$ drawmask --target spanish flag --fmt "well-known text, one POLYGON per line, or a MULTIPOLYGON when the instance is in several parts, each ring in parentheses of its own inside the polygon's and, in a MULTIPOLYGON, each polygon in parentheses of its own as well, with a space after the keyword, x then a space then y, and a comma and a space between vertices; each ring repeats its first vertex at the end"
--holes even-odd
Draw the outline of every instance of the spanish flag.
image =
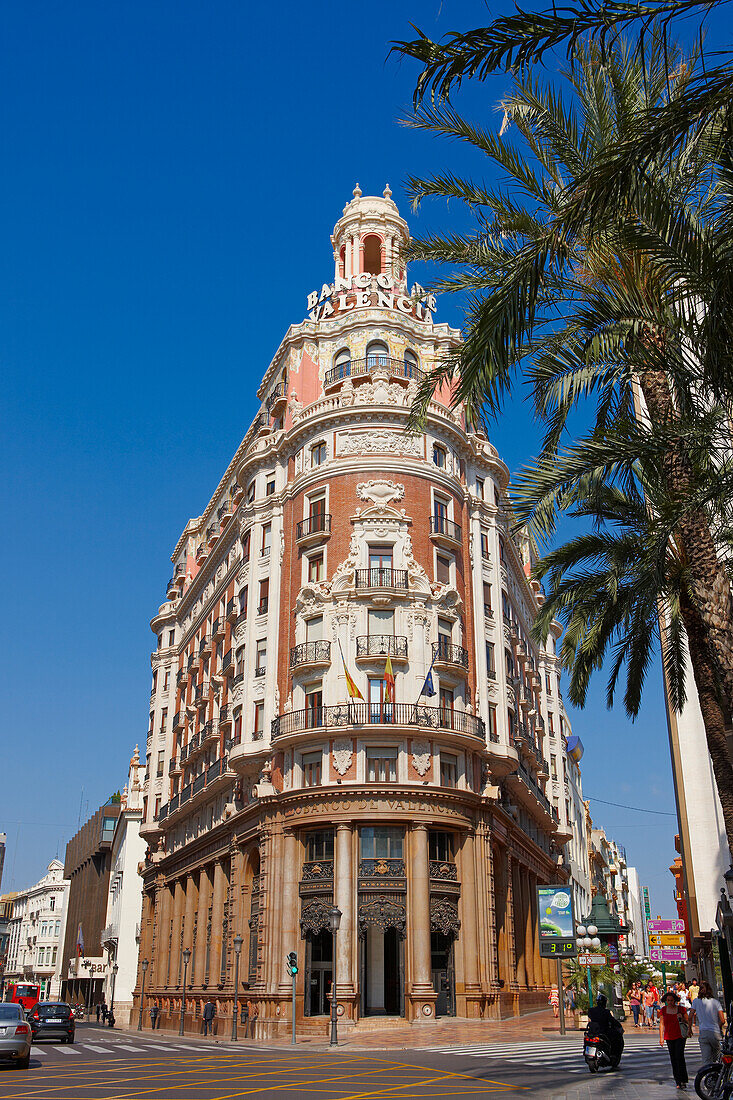
POLYGON ((359 699, 364 701, 364 698, 348 671, 342 649, 339 640, 339 648, 341 651, 343 665, 347 686, 348 693, 351 699, 359 699))
POLYGON ((395 680, 390 655, 388 655, 386 660, 384 676, 385 684, 384 703, 395 703, 395 680))

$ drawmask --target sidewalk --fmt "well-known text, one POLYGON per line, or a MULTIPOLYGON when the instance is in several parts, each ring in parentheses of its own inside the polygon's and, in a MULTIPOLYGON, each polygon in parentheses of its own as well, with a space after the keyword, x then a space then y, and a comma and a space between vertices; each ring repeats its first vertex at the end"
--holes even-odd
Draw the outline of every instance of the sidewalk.
MULTIPOLYGON (((550 1009, 543 1009, 523 1016, 497 1021, 491 1020, 473 1021, 462 1018, 445 1018, 434 1024, 410 1026, 400 1022, 393 1027, 380 1027, 373 1031, 341 1032, 337 1049, 353 1051, 416 1049, 432 1047, 464 1046, 473 1043, 503 1043, 522 1042, 533 1043, 548 1041, 579 1043, 582 1031, 569 1029, 564 1037, 560 1033, 559 1020, 554 1019, 550 1009)), ((305 1034, 297 1036, 297 1046, 307 1050, 328 1050, 329 1023, 324 1021, 322 1035, 305 1034)), ((625 1040, 627 1044, 658 1044, 658 1032, 654 1030, 636 1030, 629 1019, 625 1024, 625 1040)), ((267 1040, 239 1039, 236 1046, 249 1047, 291 1047, 289 1037, 267 1040)), ((154 1034, 147 1027, 144 1034, 167 1040, 178 1037, 177 1031, 157 1030, 154 1034)), ((205 1040, 215 1045, 233 1045, 227 1033, 205 1040)), ((186 1038, 204 1039, 199 1032, 187 1032, 186 1038)))

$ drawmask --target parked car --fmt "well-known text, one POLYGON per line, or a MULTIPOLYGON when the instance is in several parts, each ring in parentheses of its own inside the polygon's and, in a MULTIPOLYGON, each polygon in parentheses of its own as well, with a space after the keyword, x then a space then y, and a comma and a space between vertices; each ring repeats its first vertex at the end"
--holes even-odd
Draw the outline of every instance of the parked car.
POLYGON ((22 1005, 18 1003, 0 1003, 0 1060, 11 1061, 19 1068, 29 1068, 32 1036, 30 1026, 26 1020, 22 1005))
POLYGON ((42 1001, 37 1003, 27 1017, 32 1030, 33 1041, 40 1039, 59 1039, 63 1042, 73 1043, 75 1036, 75 1019, 73 1010, 70 1004, 63 1002, 56 1002, 42 1001))

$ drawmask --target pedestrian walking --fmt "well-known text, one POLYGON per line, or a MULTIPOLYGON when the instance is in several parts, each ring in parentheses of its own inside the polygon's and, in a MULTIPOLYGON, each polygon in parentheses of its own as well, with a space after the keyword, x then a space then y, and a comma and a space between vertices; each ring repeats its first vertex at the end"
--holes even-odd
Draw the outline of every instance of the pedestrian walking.
POLYGON ((700 989, 697 978, 693 978, 692 982, 690 984, 688 989, 688 993, 691 1003, 700 995, 700 989))
POLYGON ((576 1007, 575 996, 575 992, 572 986, 569 985, 564 988, 564 1002, 566 1009, 570 1012, 574 1012, 576 1007))
POLYGON ((654 1027, 654 1006, 656 1002, 656 995, 653 991, 649 982, 642 993, 642 1002, 644 1010, 644 1021, 643 1026, 649 1028, 654 1027))
POLYGON ((635 1029, 640 1027, 639 1019, 641 1004, 641 990, 638 982, 634 982, 628 992, 627 997, 634 1022, 635 1029))
POLYGON ((157 1002, 154 1002, 151 1006, 149 1011, 151 1019, 151 1029, 155 1030, 158 1024, 159 1014, 159 1008, 157 1002))
POLYGON ((559 1015, 559 994, 557 985, 553 984, 548 998, 548 1002, 552 1007, 553 1011, 553 1015, 556 1019, 559 1015))
POLYGON ((102 1020, 103 1024, 106 1024, 108 1012, 108 1009, 105 1001, 103 1001, 101 1005, 101 1012, 102 1020))
POLYGON ((719 1059, 721 1048, 721 1033, 726 1019, 720 1003, 714 996, 710 984, 706 981, 702 981, 699 985, 699 995, 692 1002, 692 1008, 691 1019, 692 1023, 697 1022, 699 1033, 699 1041, 703 1066, 714 1062, 719 1059))
POLYGON ((688 1082, 688 1076, 684 1051, 689 1029, 687 1011, 679 1005, 677 996, 672 990, 665 995, 664 1004, 660 1013, 659 1032, 659 1042, 661 1046, 666 1042, 669 1053, 674 1078, 678 1089, 685 1090, 688 1082))
POLYGON ((680 1005, 689 1011, 691 1007, 691 1002, 685 982, 683 981, 677 984, 677 993, 680 1005))
POLYGON ((96 1021, 98 1025, 100 1022, 101 1011, 101 1007, 100 1003, 97 1003, 96 1006, 95 1010, 96 1016, 96 1021))
POLYGON ((213 1022, 215 1015, 215 1005, 210 999, 204 1004, 203 1017, 204 1036, 213 1033, 213 1022))

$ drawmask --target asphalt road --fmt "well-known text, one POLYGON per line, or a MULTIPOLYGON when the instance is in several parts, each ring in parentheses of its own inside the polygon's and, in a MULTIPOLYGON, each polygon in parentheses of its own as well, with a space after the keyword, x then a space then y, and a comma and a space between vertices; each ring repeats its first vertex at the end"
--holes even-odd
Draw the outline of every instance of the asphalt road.
MULTIPOLYGON (((491 1043, 399 1051, 328 1051, 299 1048, 267 1048, 221 1043, 201 1037, 183 1040, 164 1032, 124 1032, 81 1025, 74 1046, 44 1042, 34 1044, 29 1071, 0 1067, 0 1099, 17 1100, 232 1100, 242 1097, 270 1100, 294 1098, 326 1100, 429 1100, 450 1097, 472 1100, 498 1093, 564 1100, 589 1100, 592 1096, 612 1100, 659 1100, 677 1095, 671 1076, 668 1055, 652 1041, 628 1043, 619 1071, 591 1076, 583 1061, 579 1039, 542 1041, 530 1044, 491 1043)), ((688 1067, 692 1079, 700 1061, 697 1040, 688 1041, 688 1067)))

